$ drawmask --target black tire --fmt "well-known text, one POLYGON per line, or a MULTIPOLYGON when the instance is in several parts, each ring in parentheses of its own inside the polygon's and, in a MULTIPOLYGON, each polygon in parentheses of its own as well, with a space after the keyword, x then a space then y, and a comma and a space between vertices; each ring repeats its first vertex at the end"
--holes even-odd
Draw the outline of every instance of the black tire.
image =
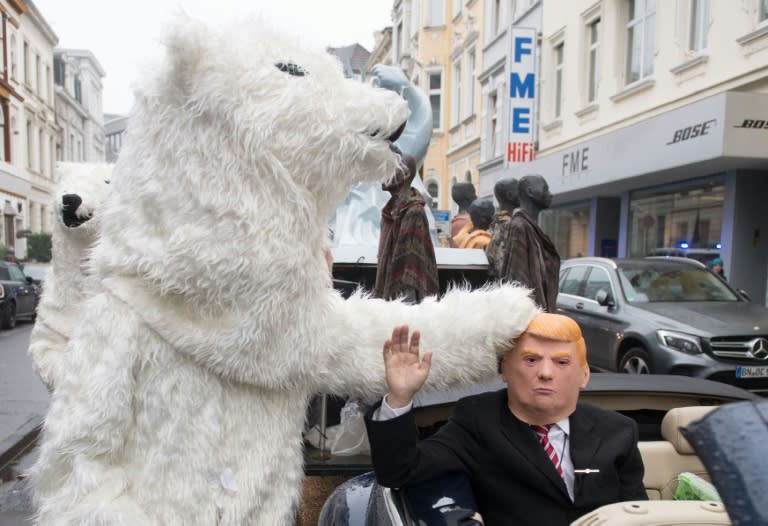
POLYGON ((16 325, 16 307, 14 302, 10 302, 5 311, 2 315, 2 319, 0 319, 0 328, 7 330, 13 329, 16 325))
POLYGON ((622 373, 633 374, 652 374, 651 360, 647 351, 642 347, 637 346, 629 349, 622 357, 619 364, 618 371, 622 373))

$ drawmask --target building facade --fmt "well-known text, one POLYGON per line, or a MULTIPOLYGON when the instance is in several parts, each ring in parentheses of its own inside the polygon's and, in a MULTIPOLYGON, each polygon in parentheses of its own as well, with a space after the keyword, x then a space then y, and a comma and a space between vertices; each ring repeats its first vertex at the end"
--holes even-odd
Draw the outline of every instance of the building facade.
POLYGON ((106 156, 104 119, 102 98, 103 88, 102 82, 105 72, 92 52, 87 50, 67 49, 55 49, 54 54, 54 74, 57 121, 60 130, 57 142, 57 160, 69 162, 103 162, 106 156))
POLYGON ((2 203, 2 220, 0 240, 4 245, 15 247, 18 257, 25 257, 27 248, 25 233, 50 230, 50 197, 54 182, 55 146, 58 130, 54 109, 53 64, 53 48, 59 40, 32 1, 0 0, 0 7, 2 11, 3 73, 2 93, 3 136, 0 166, 0 199, 2 203))
POLYGON ((539 218, 542 225, 555 242, 562 256, 595 255, 631 257, 697 249, 723 258, 730 283, 747 291, 755 301, 766 302, 768 287, 768 217, 763 208, 768 195, 768 39, 768 3, 761 0, 735 0, 731 3, 712 0, 543 0, 538 149, 535 162, 510 166, 488 181, 488 186, 501 175, 544 174, 555 197, 553 207, 539 218))
MULTIPOLYGON (((508 56, 511 48, 510 37, 510 30, 512 26, 532 28, 540 34, 542 26, 542 0, 537 0, 485 0, 483 51, 482 67, 478 77, 481 96, 481 138, 480 161, 478 168, 480 179, 478 196, 493 197, 493 185, 504 175, 507 135, 510 114, 508 56)), ((540 60, 537 52, 536 61, 540 60)))
POLYGON ((129 119, 127 115, 113 114, 104 114, 105 144, 105 160, 109 163, 114 163, 117 161, 119 154, 124 142, 129 119))

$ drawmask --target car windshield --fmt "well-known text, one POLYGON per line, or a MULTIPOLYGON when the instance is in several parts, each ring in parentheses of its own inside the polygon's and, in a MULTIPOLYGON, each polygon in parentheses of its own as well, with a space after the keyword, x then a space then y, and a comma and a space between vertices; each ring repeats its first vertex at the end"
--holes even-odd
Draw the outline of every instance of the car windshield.
POLYGON ((12 278, 10 278, 10 273, 7 267, 0 267, 0 280, 4 280, 8 281, 12 278))
POLYGON ((739 301, 739 297, 715 275, 704 269, 687 265, 657 264, 626 264, 618 266, 618 274, 626 300, 631 303, 664 302, 719 301, 739 301))
POLYGON ((25 275, 30 277, 36 280, 44 279, 48 271, 49 267, 48 265, 26 264, 23 269, 25 275))

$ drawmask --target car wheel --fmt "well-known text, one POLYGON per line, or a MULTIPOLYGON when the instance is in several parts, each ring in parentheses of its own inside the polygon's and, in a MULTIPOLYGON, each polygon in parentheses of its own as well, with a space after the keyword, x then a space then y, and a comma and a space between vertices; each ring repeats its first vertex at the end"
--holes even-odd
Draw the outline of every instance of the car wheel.
POLYGON ((0 326, 3 329, 13 329, 16 325, 16 308, 15 303, 11 302, 7 307, 0 320, 0 326))
POLYGON ((619 365, 619 372, 630 374, 651 374, 650 358, 646 350, 641 347, 633 347, 623 355, 619 365))

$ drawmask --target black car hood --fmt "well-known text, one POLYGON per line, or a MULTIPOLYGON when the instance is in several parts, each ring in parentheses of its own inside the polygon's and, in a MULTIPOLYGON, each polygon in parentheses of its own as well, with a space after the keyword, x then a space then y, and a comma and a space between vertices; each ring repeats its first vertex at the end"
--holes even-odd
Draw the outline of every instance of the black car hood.
POLYGON ((751 302, 677 302, 633 303, 633 307, 653 313, 668 319, 663 328, 675 328, 676 322, 696 329, 703 334, 731 335, 768 334, 768 308, 751 302))

